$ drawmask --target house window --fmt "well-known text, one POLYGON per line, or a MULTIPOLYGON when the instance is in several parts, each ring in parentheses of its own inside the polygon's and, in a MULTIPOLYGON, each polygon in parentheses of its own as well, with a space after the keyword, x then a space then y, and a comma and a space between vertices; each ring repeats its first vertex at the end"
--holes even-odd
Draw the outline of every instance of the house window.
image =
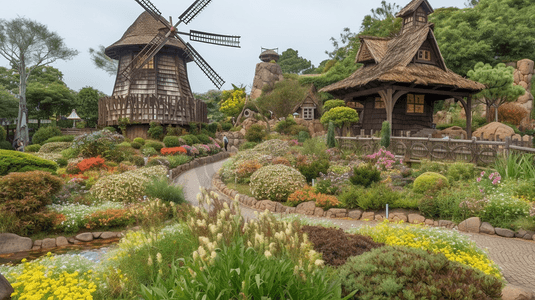
POLYGON ((412 17, 408 17, 404 19, 404 24, 408 24, 413 22, 413 17, 411 16, 412 17))
POLYGON ((303 110, 303 119, 307 120, 311 120, 314 119, 314 108, 310 107, 304 107, 303 110))
POLYGON ((154 58, 152 58, 141 68, 146 69, 154 69, 154 58))
POLYGON ((423 60, 430 61, 431 59, 430 51, 426 50, 419 50, 418 53, 418 60, 423 60))
POLYGON ((425 101, 424 100, 424 95, 421 95, 407 94, 407 100, 406 113, 411 114, 423 114, 424 112, 425 101))
POLYGON ((376 97, 375 99, 375 103, 374 108, 377 109, 385 109, 386 105, 385 107, 385 102, 383 101, 381 97, 376 97))

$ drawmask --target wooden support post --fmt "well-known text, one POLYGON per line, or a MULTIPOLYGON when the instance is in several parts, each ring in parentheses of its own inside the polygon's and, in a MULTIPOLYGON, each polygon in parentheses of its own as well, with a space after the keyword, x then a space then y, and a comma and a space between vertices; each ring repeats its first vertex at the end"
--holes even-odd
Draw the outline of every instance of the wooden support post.
POLYGON ((467 139, 471 139, 472 135, 472 127, 471 129, 472 123, 472 114, 471 110, 472 100, 472 95, 469 95, 467 99, 466 108, 465 106, 466 120, 466 125, 467 139))

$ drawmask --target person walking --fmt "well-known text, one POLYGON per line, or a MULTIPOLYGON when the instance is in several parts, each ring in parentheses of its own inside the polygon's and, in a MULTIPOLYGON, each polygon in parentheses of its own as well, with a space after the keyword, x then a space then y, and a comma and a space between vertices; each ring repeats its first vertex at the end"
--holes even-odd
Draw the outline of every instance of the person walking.
POLYGON ((227 149, 229 141, 226 135, 224 135, 223 139, 225 151, 229 151, 227 149))

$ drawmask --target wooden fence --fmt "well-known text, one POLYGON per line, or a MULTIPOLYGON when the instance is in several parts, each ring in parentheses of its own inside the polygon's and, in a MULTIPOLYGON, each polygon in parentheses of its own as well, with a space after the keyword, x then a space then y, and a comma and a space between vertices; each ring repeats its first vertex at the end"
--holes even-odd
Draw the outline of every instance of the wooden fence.
POLYGON ((153 95, 132 95, 124 97, 106 97, 99 99, 99 125, 103 126, 118 125, 118 121, 123 118, 128 118, 131 123, 148 124, 151 122, 157 122, 163 124, 184 125, 190 122, 207 122, 207 110, 206 105, 203 101, 190 98, 172 96, 162 97, 164 96, 157 97, 153 95))
MULTIPOLYGON (((445 138, 400 137, 391 137, 391 142, 388 148, 391 152, 398 156, 403 156, 405 161, 417 161, 424 159, 446 161, 463 161, 483 165, 493 164, 498 156, 498 154, 521 153, 526 153, 535 154, 535 148, 521 146, 517 145, 525 142, 511 140, 511 138, 507 138, 503 141, 489 141, 479 140, 475 137, 470 140, 465 140, 445 138)), ((339 147, 359 150, 365 153, 375 153, 380 147, 380 137, 358 137, 337 137, 339 147)))

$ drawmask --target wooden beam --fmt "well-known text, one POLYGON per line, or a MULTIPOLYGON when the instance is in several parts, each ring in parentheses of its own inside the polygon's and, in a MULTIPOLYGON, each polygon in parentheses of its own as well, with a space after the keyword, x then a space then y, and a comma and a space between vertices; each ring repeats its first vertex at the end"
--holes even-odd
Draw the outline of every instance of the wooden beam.
POLYGON ((352 99, 356 97, 365 96, 379 93, 379 91, 385 90, 391 87, 390 85, 387 85, 379 87, 363 90, 351 93, 345 94, 344 97, 345 95, 344 99, 352 99))
POLYGON ((459 97, 467 97, 472 93, 468 92, 463 92, 445 91, 429 89, 416 88, 412 88, 403 86, 392 86, 393 89, 398 90, 404 90, 410 92, 428 94, 432 94, 449 96, 454 97, 458 96, 459 97))

